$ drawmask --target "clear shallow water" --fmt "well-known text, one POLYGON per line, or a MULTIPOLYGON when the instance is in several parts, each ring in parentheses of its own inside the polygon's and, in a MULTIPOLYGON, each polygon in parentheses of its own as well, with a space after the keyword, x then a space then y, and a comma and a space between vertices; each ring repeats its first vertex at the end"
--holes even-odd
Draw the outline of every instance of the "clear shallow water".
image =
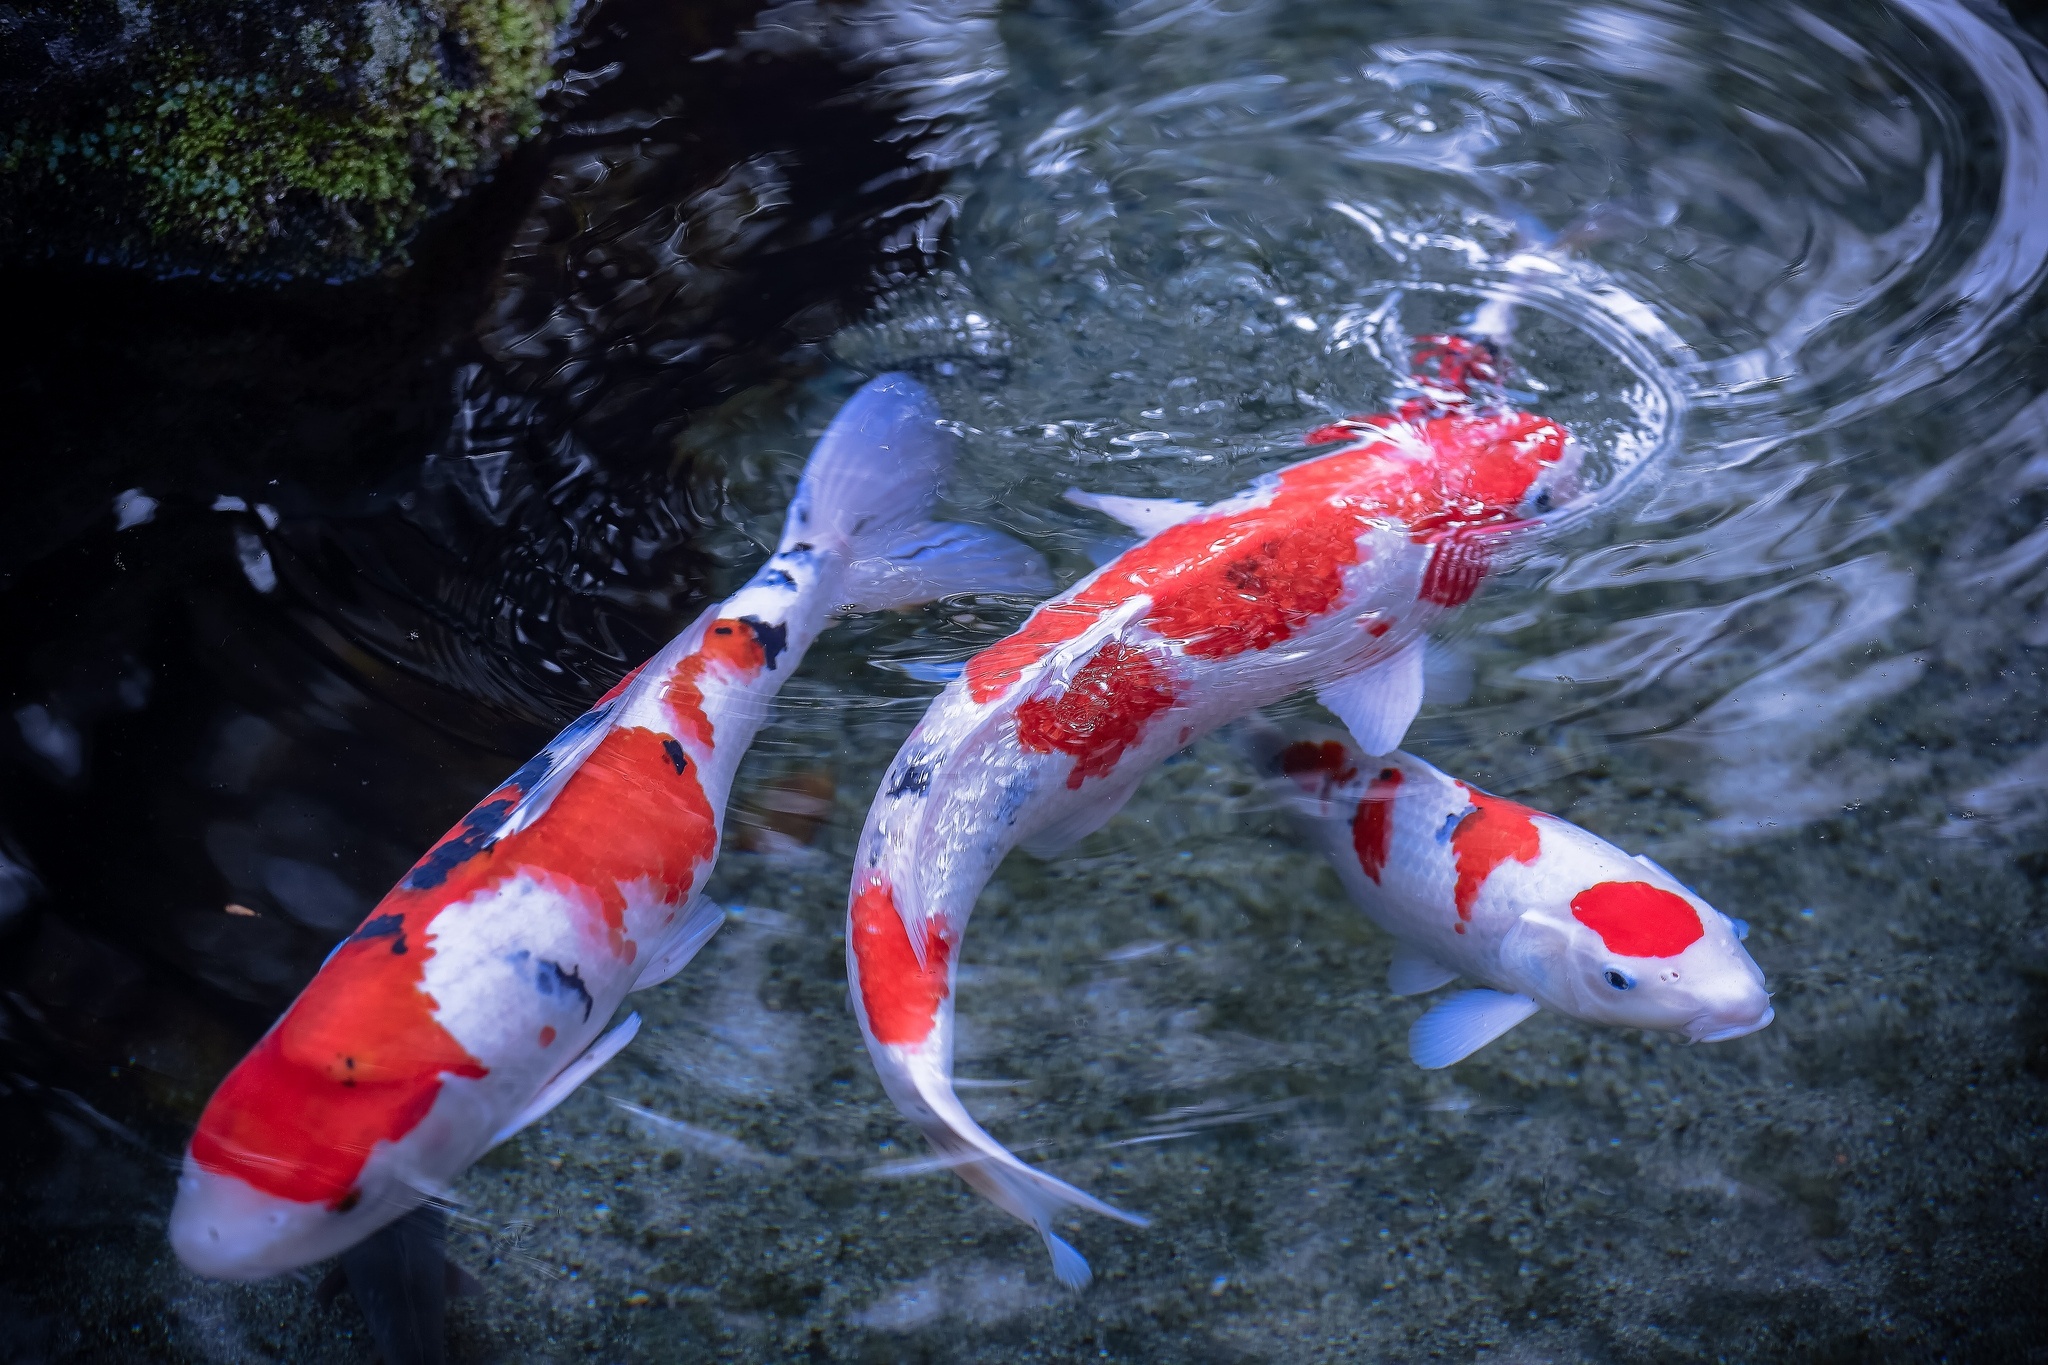
MULTIPOLYGON (((1585 499, 1446 631, 1412 748, 1434 762, 1653 855, 1749 924, 1779 1015, 1759 1036, 1697 1049, 1538 1018, 1449 1073, 1415 1072, 1401 1046, 1414 1012, 1381 989, 1387 951, 1217 741, 1170 762, 1113 825, 1058 863, 1013 856, 980 903, 961 980, 963 1093, 993 1132, 1156 1224, 1076 1228, 1100 1280, 1078 1299, 1053 1285, 1034 1241, 943 1175, 904 1173, 923 1154, 874 1086, 845 1006, 838 928, 851 843, 880 769, 935 688, 928 674, 1012 627, 1023 604, 990 600, 847 624, 816 648, 750 760, 715 892, 746 908, 686 975, 642 1003, 647 1032, 581 1095, 466 1181, 456 1253, 483 1269, 486 1298, 456 1309, 457 1359, 2025 1359, 2038 1352, 2048 928, 2043 903, 2040 627, 2048 457, 2040 312, 2048 119, 2041 50, 1988 10, 1913 6, 1152 6, 1020 9, 992 24, 882 23, 894 63, 838 58, 898 122, 918 193, 848 210, 797 126, 666 180, 648 175, 646 75, 609 110, 575 109, 481 313, 409 369, 419 411, 328 440, 296 465, 254 421, 186 448, 155 521, 118 533, 105 510, 138 464, 123 452, 36 487, 6 587, 31 649, 9 672, 17 730, 8 848, 44 888, 16 917, 11 1040, 26 1061, 9 1303, 50 1358, 362 1359, 359 1322, 296 1285, 207 1287, 165 1263, 162 1168, 211 1083, 409 857, 565 715, 758 559, 811 438, 861 372, 908 365, 930 381, 966 438, 958 501, 1083 573, 1113 528, 1057 500, 1063 488, 1211 499, 1298 455, 1303 430, 1389 401, 1406 334, 1511 314, 1521 401, 1570 425, 1586 449, 1585 499), (784 278, 809 196, 841 207, 834 259, 766 305, 729 277, 784 278), (148 554, 175 591, 141 596, 107 563, 148 554), (822 828, 787 818, 792 796, 832 795, 822 828), (210 510, 222 490, 279 511, 210 510), (112 857, 83 834, 137 830, 112 857)), ((372 401, 341 376, 315 391, 350 412, 372 401)), ((221 342, 210 384, 251 362, 221 342)))

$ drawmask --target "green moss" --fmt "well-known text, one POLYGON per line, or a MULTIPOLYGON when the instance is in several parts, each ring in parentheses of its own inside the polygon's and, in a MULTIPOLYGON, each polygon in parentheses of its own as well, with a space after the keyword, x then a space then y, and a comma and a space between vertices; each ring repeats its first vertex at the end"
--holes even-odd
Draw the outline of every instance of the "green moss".
MULTIPOLYGON (((145 39, 176 31, 174 42, 134 44, 120 88, 84 91, 74 103, 22 118, 0 150, 0 170, 38 201, 61 223, 63 202, 91 206, 88 215, 111 232, 110 254, 248 268, 359 269, 389 257, 428 211, 465 188, 539 123, 535 94, 549 77, 548 55, 562 0, 454 0, 437 9, 373 0, 324 12, 297 6, 265 23, 236 17, 224 32, 217 15, 151 14, 145 39)), ((34 236, 35 221, 17 209, 14 236, 34 236)))

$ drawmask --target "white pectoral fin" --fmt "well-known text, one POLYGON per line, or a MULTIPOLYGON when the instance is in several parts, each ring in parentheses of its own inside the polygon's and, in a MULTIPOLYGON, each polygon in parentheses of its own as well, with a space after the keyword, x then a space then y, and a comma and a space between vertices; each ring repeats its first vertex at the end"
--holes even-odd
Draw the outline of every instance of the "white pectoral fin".
POLYGON ((916 605, 954 594, 979 592, 1008 593, 1041 598, 1052 593, 1054 584, 1044 558, 1021 542, 994 530, 961 524, 923 521, 905 526, 885 545, 850 564, 843 604, 856 611, 875 611, 916 605))
POLYGON ((490 1145, 495 1147, 546 1115, 631 1041, 640 1029, 640 1017, 635 1012, 594 1042, 584 1053, 555 1076, 526 1107, 494 1135, 490 1145))
POLYGON ((1202 513, 1207 509, 1203 504, 1177 499, 1144 499, 1092 493, 1069 488, 1063 497, 1069 503, 1102 513, 1145 536, 1150 536, 1202 513))
POLYGON ((1539 1011, 1538 1003, 1526 996, 1487 989, 1472 989, 1446 998, 1418 1019, 1410 1029, 1409 1046, 1412 1060, 1422 1069, 1440 1069, 1461 1060, 1501 1036, 1539 1011))
POLYGON ((1421 705, 1424 685, 1422 641, 1414 641, 1387 659, 1317 689, 1319 702, 1342 720, 1365 753, 1375 757, 1393 752, 1400 744, 1421 705))
POLYGON ((666 940, 648 960, 630 990, 636 992, 661 984, 676 975, 712 937, 725 921, 725 913, 722 907, 700 894, 688 903, 666 940))
POLYGON ((1388 970, 1387 981, 1389 992, 1397 996, 1412 996, 1432 991, 1456 979, 1458 973, 1418 950, 1404 944, 1396 947, 1388 970))

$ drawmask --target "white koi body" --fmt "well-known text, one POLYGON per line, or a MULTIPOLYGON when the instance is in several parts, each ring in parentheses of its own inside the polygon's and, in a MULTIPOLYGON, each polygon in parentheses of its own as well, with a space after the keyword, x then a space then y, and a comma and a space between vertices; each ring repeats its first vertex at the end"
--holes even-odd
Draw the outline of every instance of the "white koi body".
POLYGON ((953 452, 928 396, 905 376, 883 376, 854 396, 821 439, 799 485, 777 553, 735 595, 711 607, 498 788, 435 845, 333 953, 296 1001, 213 1095, 186 1155, 169 1234, 179 1257, 201 1274, 245 1280, 271 1275, 338 1253, 443 1191, 481 1154, 546 1113, 633 1037, 638 1016, 602 1032, 627 993, 668 980, 711 937, 723 915, 699 894, 715 863, 732 778, 777 692, 836 611, 909 604, 956 591, 1049 589, 1038 556, 1002 535, 926 520, 953 452))
POLYGON ((1274 790, 1317 842, 1364 913, 1399 941, 1388 984, 1397 996, 1425 993, 1462 977, 1479 985, 1447 998, 1417 1020, 1410 1034, 1411 1055, 1420 1066, 1437 1069, 1460 1060, 1543 1008, 1588 1023, 1677 1033, 1694 1042, 1721 1041, 1757 1031, 1774 1017, 1761 971, 1740 943, 1740 928, 1665 871, 1566 821, 1486 793, 1402 752, 1373 758, 1336 735, 1305 734, 1289 742, 1267 727, 1257 727, 1248 744, 1274 790))
POLYGON ((954 985, 962 936, 981 888, 1013 846, 1050 854, 1102 826, 1162 759, 1216 727, 1311 684, 1367 743, 1392 750, 1421 701, 1421 633, 1474 592, 1488 564, 1487 545, 1533 503, 1538 479, 1561 463, 1567 444, 1562 428, 1526 413, 1468 407, 1452 363, 1471 348, 1450 338, 1435 342, 1443 379, 1400 413, 1332 425, 1309 439, 1341 447, 1263 478, 1250 492, 1214 506, 1076 496, 1152 535, 1038 610, 1015 635, 976 656, 930 707, 889 769, 868 817, 849 894, 848 961, 854 1007, 887 1093, 967 1182, 1042 1235, 1060 1280, 1077 1287, 1090 1277, 1085 1260, 1050 1229, 1062 1204, 1139 1222, 1012 1156, 964 1111, 951 1084, 954 985))

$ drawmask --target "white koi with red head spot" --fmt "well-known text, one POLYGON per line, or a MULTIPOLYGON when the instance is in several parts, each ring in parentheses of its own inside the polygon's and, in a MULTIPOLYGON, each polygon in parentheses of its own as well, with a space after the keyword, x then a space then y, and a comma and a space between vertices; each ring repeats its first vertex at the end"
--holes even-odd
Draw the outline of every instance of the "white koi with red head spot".
POLYGON ((1471 400, 1466 391, 1491 356, 1460 338, 1428 338, 1416 397, 1394 414, 1350 419, 1311 432, 1309 443, 1336 448, 1265 477, 1244 494, 1207 508, 1179 502, 1070 495, 1150 537, 1039 608, 1016 634, 977 655, 935 701, 891 766, 869 813, 850 893, 848 960, 855 1011, 887 1092, 965 1181, 1041 1234, 1060 1280, 1077 1287, 1090 1277, 1086 1262, 1050 1228, 1063 1205, 1139 1222, 1014 1157, 962 1108, 951 1081, 954 985, 962 937, 979 891, 1012 846, 1053 853, 1100 827, 1122 806, 1142 778, 1176 749, 1253 709, 1310 685, 1376 751, 1395 748, 1421 700, 1421 634, 1476 590, 1494 547, 1542 505, 1543 479, 1565 461, 1567 433, 1544 418, 1471 400))
POLYGON ((502 784, 432 848, 332 954, 305 990, 212 1096, 185 1156, 169 1233, 180 1259, 202 1274, 241 1280, 273 1275, 345 1250, 443 1190, 484 1152, 548 1112, 634 1035, 638 1016, 602 1032, 625 996, 677 973, 723 921, 699 892, 713 868, 732 777, 782 684, 837 611, 913 604, 952 592, 1049 590, 1039 556, 1000 534, 927 520, 954 445, 927 394, 904 375, 873 380, 848 402, 820 440, 799 484, 777 553, 735 595, 713 606, 502 784))
POLYGON ((1371 758, 1337 735, 1303 731, 1289 739, 1263 724, 1250 729, 1246 745, 1285 805, 1301 820, 1366 915, 1399 941, 1388 984, 1395 994, 1421 994, 1462 977, 1480 984, 1441 1002, 1418 1020, 1410 1034, 1411 1056, 1426 1069, 1451 1065, 1543 1008, 1581 1021, 1679 1034, 1694 1042, 1729 1040, 1764 1028, 1774 1017, 1761 971, 1740 943, 1742 929, 1654 863, 1626 853, 1584 829, 1458 781, 1407 753, 1371 758))

